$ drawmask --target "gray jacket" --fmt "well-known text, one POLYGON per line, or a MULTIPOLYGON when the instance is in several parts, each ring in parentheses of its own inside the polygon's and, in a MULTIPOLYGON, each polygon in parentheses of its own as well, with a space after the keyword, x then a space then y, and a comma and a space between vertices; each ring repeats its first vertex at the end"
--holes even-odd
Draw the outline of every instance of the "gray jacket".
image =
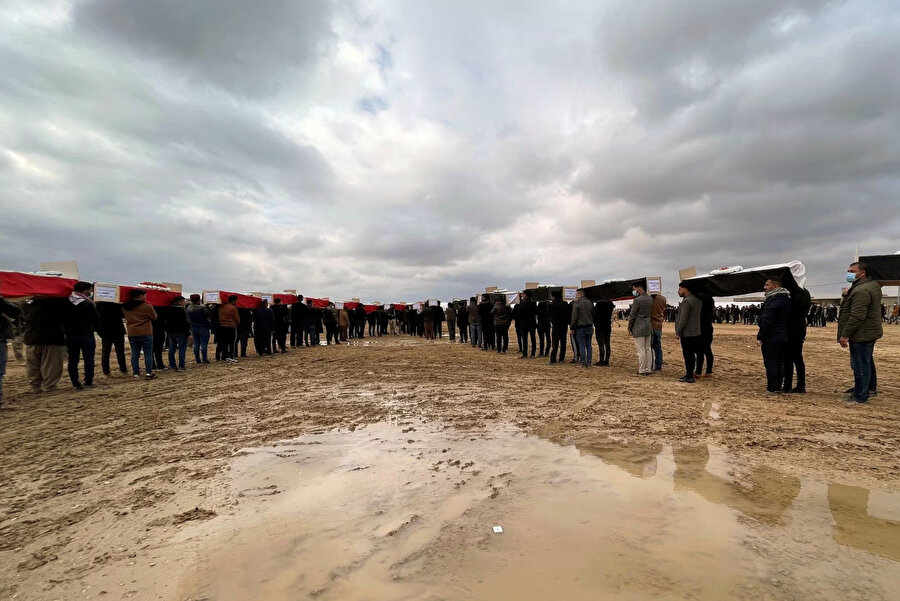
POLYGON ((585 297, 573 301, 572 307, 571 328, 574 329, 593 325, 593 303, 585 297))
POLYGON ((628 324, 628 331, 634 338, 650 336, 652 332, 652 327, 650 319, 650 313, 652 308, 653 302, 650 296, 644 293, 634 299, 629 315, 628 324))
POLYGON ((685 297, 679 307, 675 326, 676 336, 684 338, 698 336, 701 334, 701 314, 702 301, 692 294, 685 297))

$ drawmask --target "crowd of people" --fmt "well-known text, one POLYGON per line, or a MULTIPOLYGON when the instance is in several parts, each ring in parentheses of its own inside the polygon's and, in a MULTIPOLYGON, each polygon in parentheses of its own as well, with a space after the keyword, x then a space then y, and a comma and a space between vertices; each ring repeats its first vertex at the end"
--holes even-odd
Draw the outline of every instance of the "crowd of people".
POLYGON ((37 394, 57 389, 66 361, 71 384, 76 390, 94 386, 96 337, 99 333, 101 371, 108 377, 112 372, 111 358, 114 352, 119 373, 128 375, 125 338, 130 348, 131 376, 153 380, 158 370, 185 371, 189 345, 196 365, 210 363, 209 343, 215 344, 213 359, 231 364, 246 356, 251 338, 257 355, 267 357, 296 348, 320 345, 323 333, 326 345, 358 341, 366 337, 405 334, 431 340, 443 338, 444 324, 450 341, 501 354, 509 352, 510 329, 513 325, 519 358, 548 358, 550 364, 566 363, 567 348, 571 348, 571 362, 585 369, 610 365, 612 323, 627 318, 627 331, 634 341, 638 376, 649 376, 663 369, 662 334, 664 321, 674 321, 676 338, 681 346, 685 371, 678 381, 689 384, 714 374, 713 336, 715 323, 758 324, 757 341, 763 356, 768 393, 806 393, 803 347, 807 329, 836 319, 838 343, 850 349, 854 383, 846 399, 863 404, 877 392, 877 377, 871 354, 876 340, 882 337, 882 322, 897 322, 897 304, 889 311, 882 303, 880 285, 866 276, 866 265, 856 261, 847 272, 849 285, 836 312, 811 303, 809 292, 799 287, 792 295, 775 276, 765 284, 765 302, 758 307, 716 306, 713 298, 694 295, 684 281, 677 288, 682 302, 674 308, 662 294, 648 294, 641 282, 633 285, 633 301, 627 310, 617 309, 610 300, 590 301, 579 288, 572 303, 563 300, 561 289, 552 290, 550 301, 535 301, 533 289, 521 292, 510 306, 505 295, 489 294, 447 303, 425 301, 409 307, 383 306, 367 312, 362 306, 317 308, 300 296, 290 305, 262 300, 255 309, 238 308, 236 294, 221 304, 202 304, 200 295, 176 296, 169 306, 155 307, 146 301, 146 290, 132 289, 126 303, 94 302, 90 282, 78 282, 68 298, 36 298, 21 305, 0 299, 0 403, 9 341, 17 358, 24 358, 31 392, 37 394), (594 362, 593 340, 599 349, 594 362))

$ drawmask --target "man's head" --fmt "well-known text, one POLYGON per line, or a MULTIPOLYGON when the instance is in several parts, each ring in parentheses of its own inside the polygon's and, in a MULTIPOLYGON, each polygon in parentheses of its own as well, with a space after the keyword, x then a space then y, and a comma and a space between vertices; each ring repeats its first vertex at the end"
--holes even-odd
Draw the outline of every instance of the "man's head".
POLYGON ((471 296, 473 297, 470 297, 470 302, 475 303, 477 302, 477 298, 475 296, 471 296))
POLYGON ((280 298, 275 298, 273 303, 277 305, 282 303, 282 299, 280 298))
POLYGON ((183 306, 185 303, 186 298, 180 295, 175 297, 172 301, 171 305, 174 306, 183 306))
POLYGON ((858 279, 866 278, 867 274, 867 266, 865 262, 857 261, 849 265, 847 272, 848 274, 847 278, 848 282, 852 282, 858 279))
POLYGON ((584 297, 585 293, 585 292, 584 288, 578 288, 576 291, 576 298, 579 299, 584 297))
POLYGON ((551 293, 551 297, 555 300, 561 300, 562 298, 562 292, 559 290, 552 290, 551 293))
POLYGON ((645 289, 643 284, 639 283, 634 283, 632 289, 633 287, 633 292, 634 296, 639 296, 645 293, 645 289))
POLYGON ((237 295, 229 295, 227 299, 227 303, 230 304, 234 304, 236 303, 238 299, 237 295))
POLYGON ((303 295, 297 295, 297 302, 302 302, 304 299, 303 295))
POLYGON ((86 295, 90 295, 93 289, 93 286, 90 282, 80 281, 73 286, 74 291, 86 295))
POLYGON ((690 290, 686 286, 684 281, 679 283, 678 289, 678 293, 679 297, 684 298, 691 295, 690 290))
POLYGON ((198 294, 191 294, 190 297, 190 301, 195 304, 200 303, 202 297, 198 294))
POLYGON ((770 292, 782 287, 783 283, 781 278, 777 276, 772 276, 765 281, 764 288, 765 292, 770 292))
POLYGON ((333 302, 329 302, 328 304, 328 308, 333 309, 335 308, 335 304, 333 302))
POLYGON ((136 301, 144 301, 146 296, 146 291, 142 289, 133 289, 129 291, 129 299, 136 301))
POLYGON ((529 300, 533 300, 533 298, 534 294, 532 290, 525 290, 524 293, 525 298, 529 300))
POLYGON ((489 296, 486 294, 482 294, 481 298, 482 302, 489 302, 489 296))

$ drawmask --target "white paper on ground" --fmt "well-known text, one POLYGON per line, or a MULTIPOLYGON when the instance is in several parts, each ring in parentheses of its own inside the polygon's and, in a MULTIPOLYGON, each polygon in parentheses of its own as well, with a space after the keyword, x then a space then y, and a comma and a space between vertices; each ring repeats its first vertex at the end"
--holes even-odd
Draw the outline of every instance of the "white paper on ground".
POLYGON ((493 526, 493 532, 496 533, 501 533, 503 532, 503 528, 501 526, 497 525, 498 526, 493 526))

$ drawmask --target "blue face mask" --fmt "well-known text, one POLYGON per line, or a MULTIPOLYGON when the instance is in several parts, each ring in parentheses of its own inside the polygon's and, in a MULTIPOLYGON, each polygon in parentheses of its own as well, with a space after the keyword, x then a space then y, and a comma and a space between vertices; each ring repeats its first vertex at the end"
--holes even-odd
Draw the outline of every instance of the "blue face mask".
POLYGON ((639 296, 639 292, 637 290, 633 290, 632 294, 633 294, 634 298, 635 297, 639 296))
POLYGON ((847 272, 846 277, 847 282, 852 283, 856 280, 857 274, 851 272, 847 272))

